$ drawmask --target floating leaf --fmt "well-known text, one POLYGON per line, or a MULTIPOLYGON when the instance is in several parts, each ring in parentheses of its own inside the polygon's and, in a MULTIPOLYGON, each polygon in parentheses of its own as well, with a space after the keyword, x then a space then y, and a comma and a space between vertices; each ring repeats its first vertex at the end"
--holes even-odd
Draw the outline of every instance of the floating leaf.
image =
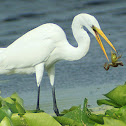
POLYGON ((43 110, 26 110, 27 113, 36 113, 45 112, 43 110))
POLYGON ((82 123, 80 123, 74 120, 67 117, 61 116, 57 116, 59 117, 53 117, 59 122, 61 122, 59 123, 63 125, 74 126, 83 126, 82 123))
POLYGON ((4 102, 5 106, 7 106, 12 112, 13 113, 18 113, 18 110, 17 110, 15 102, 9 97, 5 98, 4 97, 4 102))
POLYGON ((4 106, 0 108, 0 120, 1 122, 3 118, 6 117, 11 118, 12 113, 11 113, 10 109, 6 106, 4 106))
POLYGON ((121 106, 117 104, 113 101, 108 99, 100 99, 102 100, 97 100, 97 104, 100 105, 104 104, 116 107, 121 107, 121 106))
POLYGON ((25 122, 24 118, 23 118, 18 114, 16 113, 12 115, 11 119, 14 126, 26 126, 26 122, 25 122))
POLYGON ((110 110, 108 110, 104 113, 106 114, 104 115, 109 116, 115 119, 118 119, 118 115, 115 113, 120 109, 118 108, 114 108, 110 110))
POLYGON ((82 121, 82 116, 81 118, 82 113, 81 115, 82 110, 81 112, 81 106, 79 106, 79 107, 72 111, 71 111, 64 115, 64 117, 66 117, 76 121, 79 123, 83 122, 82 121))
POLYGON ((117 115, 119 120, 123 120, 121 121, 125 122, 126 125, 126 106, 124 106, 122 107, 116 112, 115 111, 115 115, 117 115))
POLYGON ((29 126, 61 126, 53 117, 45 113, 26 113, 23 117, 26 121, 28 125, 29 126))
POLYGON ((59 114, 63 114, 63 115, 74 110, 78 108, 80 106, 73 106, 69 109, 65 109, 59 114))
POLYGON ((122 106, 126 105, 126 84, 118 86, 108 93, 104 95, 106 96, 106 97, 110 99, 117 104, 121 106, 122 106))
POLYGON ((12 97, 8 97, 3 99, 4 105, 9 107, 9 108, 12 112, 13 113, 25 113, 25 110, 23 106, 23 102, 21 98, 15 93, 10 96, 12 97))
POLYGON ((61 126, 53 117, 45 113, 27 113, 21 116, 17 114, 13 114, 12 117, 12 121, 14 125, 15 126, 20 126, 18 125, 24 126, 28 125, 29 126, 61 126))
POLYGON ((14 100, 15 98, 16 102, 18 102, 23 108, 24 102, 23 104, 23 99, 19 97, 17 93, 14 93, 9 97, 14 100))
POLYGON ((103 118, 104 116, 105 118, 105 115, 99 114, 100 115, 92 114, 91 114, 89 118, 96 123, 103 124, 104 123, 103 118))
POLYGON ((89 117, 91 116, 91 112, 89 111, 87 107, 88 101, 85 97, 82 113, 82 120, 84 125, 89 126, 94 126, 94 122, 92 122, 92 121, 89 117))
POLYGON ((24 114, 25 113, 25 109, 17 102, 15 102, 15 104, 19 114, 24 114))
POLYGON ((84 100, 84 106, 82 111, 81 106, 79 106, 75 109, 72 110, 74 111, 71 111, 65 114, 64 116, 60 117, 53 117, 63 125, 66 125, 75 126, 73 125, 78 126, 82 126, 80 125, 84 126, 82 125, 90 126, 94 126, 94 122, 89 118, 91 114, 92 113, 88 110, 87 105, 87 99, 84 100))
POLYGON ((67 111, 65 115, 63 116, 53 117, 59 122, 61 123, 59 124, 66 125, 75 126, 73 125, 78 126, 82 126, 82 120, 81 115, 82 117, 81 112, 82 114, 81 106, 77 106, 79 107, 74 108, 76 107, 72 107, 68 110, 67 111))
POLYGON ((126 124, 120 120, 114 119, 110 117, 106 117, 102 118, 104 119, 104 125, 98 124, 95 126, 126 126, 126 124))
POLYGON ((1 121, 0 126, 14 126, 11 121, 8 117, 3 117, 5 118, 1 121))
POLYGON ((0 97, 0 107, 2 107, 2 102, 3 100, 1 96, 0 97))

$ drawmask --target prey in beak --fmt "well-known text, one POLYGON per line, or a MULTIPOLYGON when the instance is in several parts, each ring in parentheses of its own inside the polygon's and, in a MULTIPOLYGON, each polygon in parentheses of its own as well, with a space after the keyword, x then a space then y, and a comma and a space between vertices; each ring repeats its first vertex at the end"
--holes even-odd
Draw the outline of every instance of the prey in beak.
POLYGON ((107 59, 109 62, 109 59, 106 52, 101 40, 99 36, 99 34, 103 37, 110 46, 117 52, 114 46, 113 45, 108 39, 101 29, 98 28, 93 25, 92 28, 95 33, 96 37, 96 41, 97 40, 99 44, 107 59))

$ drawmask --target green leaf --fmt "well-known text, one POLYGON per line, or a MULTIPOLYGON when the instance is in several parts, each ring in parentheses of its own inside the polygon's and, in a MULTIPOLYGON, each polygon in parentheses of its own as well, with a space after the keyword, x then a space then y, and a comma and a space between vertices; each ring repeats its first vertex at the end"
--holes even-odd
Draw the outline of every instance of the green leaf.
POLYGON ((85 97, 82 113, 82 118, 83 124, 85 124, 87 126, 94 126, 94 122, 92 122, 92 121, 89 117, 91 116, 91 112, 89 111, 87 107, 88 101, 85 97))
POLYGON ((17 109, 19 114, 24 114, 25 113, 25 109, 17 102, 15 102, 16 106, 17 109))
POLYGON ((2 107, 2 102, 3 100, 1 96, 0 97, 0 107, 2 107))
POLYGON ((82 126, 84 125, 89 126, 94 126, 95 123, 90 119, 91 114, 92 113, 88 110, 87 105, 88 100, 86 98, 84 101, 83 111, 81 108, 81 106, 76 107, 76 109, 71 110, 71 111, 66 113, 64 116, 60 117, 55 117, 57 121, 58 121, 63 125, 68 125, 73 126, 74 125, 79 126, 83 125, 82 126))
POLYGON ((83 126, 82 123, 80 123, 72 119, 62 116, 60 117, 59 115, 58 117, 53 117, 59 122, 61 122, 59 123, 63 125, 74 126, 83 126))
POLYGON ((109 116, 115 119, 118 119, 118 115, 115 113, 120 109, 118 108, 114 108, 110 110, 108 110, 104 113, 106 114, 104 115, 109 116))
POLYGON ((45 113, 26 113, 23 115, 13 114, 11 119, 14 125, 15 126, 61 126, 53 117, 45 113))
POLYGON ((16 113, 12 115, 11 119, 14 126, 26 126, 27 124, 24 118, 23 117, 16 113))
POLYGON ((102 118, 104 119, 104 125, 98 124, 95 126, 126 126, 126 124, 120 120, 114 119, 110 117, 106 117, 102 118))
POLYGON ((78 122, 78 123, 82 123, 82 116, 81 111, 82 113, 81 108, 81 106, 80 106, 75 109, 76 110, 71 111, 64 115, 64 117, 66 117, 78 122))
POLYGON ((18 102, 23 108, 24 104, 23 99, 19 97, 17 93, 16 92, 14 93, 9 97, 14 100, 14 98, 16 102, 18 102))
POLYGON ((73 106, 69 109, 65 109, 59 114, 63 114, 63 115, 74 110, 78 108, 80 106, 73 106))
POLYGON ((18 113, 18 111, 16 107, 16 105, 13 100, 9 97, 3 99, 4 101, 4 105, 8 107, 12 112, 13 113, 18 113))
POLYGON ((16 113, 14 113, 11 118, 12 122, 14 126, 27 126, 26 120, 23 118, 23 114, 22 116, 16 113))
POLYGON ((126 105, 126 84, 118 86, 111 91, 109 93, 105 94, 105 96, 113 101, 117 104, 121 106, 122 106, 126 105))
POLYGON ((12 97, 8 97, 3 99, 4 103, 4 105, 9 107, 13 114, 14 113, 25 113, 25 110, 23 106, 23 100, 16 94, 18 93, 15 93, 10 96, 12 97))
POLYGON ((91 116, 89 118, 96 123, 104 124, 103 116, 104 118, 105 116, 106 115, 98 114, 100 115, 91 114, 91 116))
POLYGON ((102 100, 97 100, 97 104, 100 105, 104 104, 116 107, 122 107, 114 102, 114 101, 106 99, 100 99, 102 100))
POLYGON ((43 110, 26 110, 27 113, 36 113, 45 112, 43 110))
POLYGON ((9 118, 11 118, 12 113, 11 113, 10 109, 6 106, 4 106, 0 108, 0 121, 2 121, 2 120, 5 116, 9 118))
POLYGON ((61 126, 53 117, 45 113, 25 113, 27 114, 23 115, 23 117, 26 121, 28 126, 61 126))
POLYGON ((5 118, 1 121, 0 126, 14 126, 11 121, 8 117, 3 117, 5 118))
POLYGON ((123 123, 124 121, 126 125, 126 106, 124 106, 122 107, 116 112, 115 111, 115 115, 117 115, 119 119, 123 121, 123 123))
POLYGON ((85 124, 88 122, 88 118, 89 116, 87 115, 90 115, 90 111, 87 109, 87 105, 88 101, 85 97, 83 108, 82 115, 82 119, 85 124))
POLYGON ((61 122, 59 123, 63 125, 76 126, 82 126, 82 116, 81 112, 82 114, 81 106, 76 107, 74 106, 72 107, 68 110, 65 110, 66 114, 63 116, 53 117, 59 122, 61 122))

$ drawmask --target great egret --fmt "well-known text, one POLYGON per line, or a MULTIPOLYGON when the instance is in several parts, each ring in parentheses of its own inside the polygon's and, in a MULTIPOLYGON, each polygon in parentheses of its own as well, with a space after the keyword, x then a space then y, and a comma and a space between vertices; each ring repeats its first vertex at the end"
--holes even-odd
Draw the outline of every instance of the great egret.
POLYGON ((85 13, 81 13, 74 17, 72 24, 72 28, 73 34, 78 44, 78 47, 74 47, 70 45, 62 28, 55 24, 51 23, 44 24, 28 32, 19 38, 11 44, 6 48, 0 48, 0 73, 3 74, 11 74, 20 73, 27 74, 36 73, 36 78, 38 89, 37 105, 36 109, 39 110, 40 84, 43 76, 44 68, 45 68, 48 74, 52 88, 53 104, 53 108, 56 115, 59 115, 59 111, 56 103, 55 90, 54 82, 55 72, 55 63, 58 61, 63 60, 67 60, 71 61, 80 59, 87 54, 90 44, 90 38, 86 31, 84 30, 83 26, 85 26, 94 36, 97 40, 103 51, 107 59, 109 60, 103 45, 100 39, 99 34, 105 39, 112 48, 116 51, 116 50, 112 44, 107 38, 100 28, 99 24, 95 17, 85 13))

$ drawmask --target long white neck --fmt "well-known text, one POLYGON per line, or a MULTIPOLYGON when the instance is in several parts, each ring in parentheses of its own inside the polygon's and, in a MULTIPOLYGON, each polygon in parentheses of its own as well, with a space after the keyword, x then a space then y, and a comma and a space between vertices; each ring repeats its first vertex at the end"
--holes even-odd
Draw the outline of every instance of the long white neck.
POLYGON ((89 49, 90 43, 90 38, 86 31, 83 29, 83 26, 87 25, 85 23, 84 25, 82 18, 81 20, 81 15, 79 15, 75 17, 72 23, 72 27, 73 35, 74 36, 76 41, 78 44, 78 46, 76 47, 72 47, 74 46, 69 45, 69 49, 68 47, 69 51, 68 50, 69 54, 67 54, 66 59, 66 60, 70 60, 69 61, 81 59, 82 57, 86 55, 89 49))

